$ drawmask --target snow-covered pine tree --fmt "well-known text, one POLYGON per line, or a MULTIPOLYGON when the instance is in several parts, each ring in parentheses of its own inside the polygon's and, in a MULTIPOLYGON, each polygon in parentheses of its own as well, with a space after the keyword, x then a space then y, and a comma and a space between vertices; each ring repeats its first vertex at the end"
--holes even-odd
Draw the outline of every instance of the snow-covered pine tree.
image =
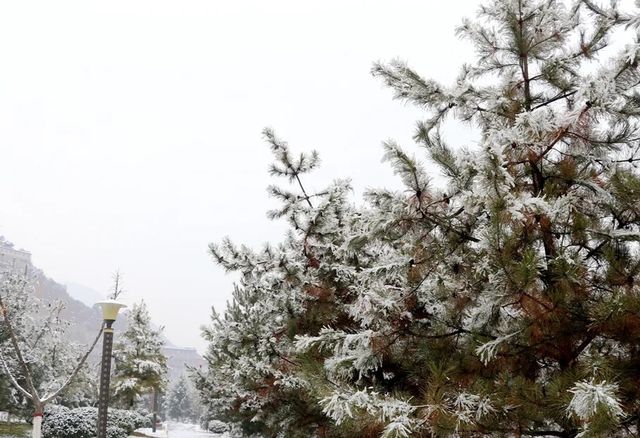
POLYGON ((227 239, 220 245, 211 245, 211 251, 216 261, 227 270, 239 272, 242 278, 233 293, 233 299, 222 316, 214 312, 211 326, 204 330, 204 336, 210 343, 206 358, 209 363, 208 373, 196 373, 196 383, 211 417, 230 424, 244 434, 258 433, 267 436, 308 437, 331 423, 312 396, 307 381, 292 371, 300 366, 294 359, 294 336, 299 333, 316 332, 324 318, 307 318, 307 306, 309 297, 320 290, 315 276, 321 254, 315 248, 314 242, 323 236, 342 233, 341 221, 346 220, 348 206, 345 202, 349 186, 345 181, 337 181, 320 193, 309 193, 303 184, 304 176, 319 164, 318 153, 293 155, 286 143, 276 137, 268 128, 263 132, 276 159, 270 170, 272 175, 285 178, 296 187, 290 190, 275 186, 269 187, 269 192, 282 202, 282 208, 268 213, 273 218, 285 217, 291 225, 292 231, 285 242, 275 247, 267 245, 262 250, 254 251, 244 246, 237 247, 227 239))
POLYGON ((266 136, 277 159, 271 173, 287 177, 299 190, 269 189, 284 205, 271 217, 286 217, 292 226, 286 243, 259 251, 226 243, 211 248, 218 264, 242 275, 227 309, 207 330, 209 369, 198 384, 212 412, 223 420, 232 420, 245 435, 257 430, 267 436, 395 437, 418 436, 633 436, 639 432, 640 334, 640 178, 636 166, 640 160, 638 11, 626 12, 615 1, 605 6, 586 0, 493 0, 481 7, 477 21, 465 21, 457 32, 476 46, 478 61, 464 66, 454 85, 446 86, 423 78, 402 62, 374 65, 373 73, 393 89, 396 97, 424 108, 429 115, 418 126, 415 138, 446 178, 445 188, 434 188, 422 163, 391 141, 385 143, 385 157, 405 184, 407 191, 370 190, 365 196, 366 206, 355 208, 346 199, 348 185, 338 182, 322 193, 309 196, 299 176, 317 165, 316 154, 297 158, 268 130, 266 136), (473 125, 480 132, 476 148, 449 147, 440 132, 448 117, 473 125), (624 46, 609 46, 613 38, 627 42, 624 46))
POLYGON ((167 416, 172 419, 178 421, 196 423, 199 419, 200 411, 198 397, 192 384, 183 374, 169 389, 166 400, 166 406, 167 416))
POLYGON ((169 389, 167 399, 167 414, 169 418, 179 421, 185 421, 190 416, 192 407, 188 392, 189 391, 188 384, 184 376, 181 376, 179 380, 169 389))
POLYGON ((130 410, 141 395, 163 389, 166 383, 165 378, 167 370, 166 357, 161 349, 164 344, 162 337, 162 328, 156 329, 152 327, 150 316, 145 301, 133 305, 131 310, 128 314, 128 326, 114 345, 113 354, 115 362, 115 369, 112 387, 114 397, 121 406, 130 410))

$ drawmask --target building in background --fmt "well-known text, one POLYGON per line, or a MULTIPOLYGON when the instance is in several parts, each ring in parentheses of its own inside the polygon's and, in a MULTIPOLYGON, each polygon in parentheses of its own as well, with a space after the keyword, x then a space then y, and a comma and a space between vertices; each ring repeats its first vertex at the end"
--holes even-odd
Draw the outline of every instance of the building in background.
POLYGON ((31 253, 21 249, 16 249, 12 243, 8 241, 2 236, 0 236, 0 272, 19 272, 24 273, 31 269, 31 253))

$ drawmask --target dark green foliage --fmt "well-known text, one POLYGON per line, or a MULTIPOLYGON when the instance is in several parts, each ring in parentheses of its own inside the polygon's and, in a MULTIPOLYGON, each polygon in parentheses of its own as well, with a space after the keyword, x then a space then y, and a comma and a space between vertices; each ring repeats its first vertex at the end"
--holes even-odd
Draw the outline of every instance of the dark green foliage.
POLYGON ((143 302, 134 305, 129 315, 129 323, 127 329, 115 344, 113 354, 115 361, 115 373, 112 386, 115 400, 122 408, 132 408, 141 395, 164 388, 165 384, 165 377, 167 370, 166 357, 162 351, 163 341, 161 336, 162 328, 154 329, 151 325, 151 319, 145 303, 143 302))
POLYGON ((167 401, 167 413, 169 418, 179 421, 188 421, 195 422, 197 418, 197 413, 195 410, 194 402, 195 402, 193 390, 190 386, 185 376, 181 376, 180 378, 169 390, 167 401))
POLYGON ((457 32, 475 45, 479 59, 464 68, 451 87, 423 78, 401 61, 375 65, 372 72, 393 90, 395 97, 427 110, 426 120, 419 123, 415 138, 441 170, 445 183, 442 190, 431 184, 421 160, 392 141, 384 143, 384 158, 403 182, 405 191, 369 190, 363 206, 349 200, 349 184, 340 181, 313 194, 304 187, 304 174, 317 164, 316 153, 297 159, 269 129, 265 134, 276 159, 270 173, 285 177, 294 188, 271 187, 268 191, 283 203, 271 216, 287 218, 291 228, 284 243, 255 250, 226 241, 210 247, 218 265, 241 276, 225 314, 213 314, 211 326, 206 328, 208 371, 197 376, 198 389, 213 418, 229 422, 240 435, 341 437, 470 437, 491 436, 628 437, 637 435, 640 418, 640 180, 639 44, 637 40, 606 61, 602 51, 619 28, 640 28, 639 14, 622 11, 615 2, 605 7, 589 1, 503 0, 485 3, 476 22, 465 21, 457 32), (448 145, 440 134, 447 118, 474 125, 480 132, 477 148, 467 150, 448 145), (595 59, 602 65, 595 74, 588 67, 595 59))

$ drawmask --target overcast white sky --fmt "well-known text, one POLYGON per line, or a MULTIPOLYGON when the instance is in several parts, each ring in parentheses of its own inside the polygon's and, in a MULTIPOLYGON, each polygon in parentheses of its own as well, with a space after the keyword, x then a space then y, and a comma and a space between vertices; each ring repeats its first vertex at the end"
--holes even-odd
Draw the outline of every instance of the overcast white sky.
POLYGON ((285 225, 268 221, 264 212, 275 204, 267 195, 269 151, 260 137, 263 126, 271 126, 297 150, 315 148, 322 154, 323 166, 313 183, 318 187, 334 178, 351 177, 358 194, 366 187, 399 185, 386 165, 381 163, 381 142, 391 137, 420 153, 410 140, 419 111, 391 99, 391 93, 368 73, 374 60, 406 59, 422 74, 449 83, 472 52, 469 45, 454 38, 454 28, 464 16, 474 16, 477 0, 316 1, 284 0, 197 1, 173 0, 92 2, 84 1, 2 2, 0 8, 0 234, 32 252, 34 262, 56 281, 81 283, 104 293, 109 289, 113 271, 118 267, 124 274, 127 303, 145 298, 155 319, 174 343, 205 349, 199 327, 208 322, 211 305, 221 310, 229 297, 233 279, 212 263, 206 247, 227 235, 237 242, 253 245, 280 240, 285 225))

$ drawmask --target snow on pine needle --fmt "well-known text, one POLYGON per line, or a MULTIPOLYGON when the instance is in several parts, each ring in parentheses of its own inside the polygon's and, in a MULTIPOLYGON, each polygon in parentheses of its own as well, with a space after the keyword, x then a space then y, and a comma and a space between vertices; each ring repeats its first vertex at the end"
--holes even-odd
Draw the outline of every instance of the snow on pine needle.
POLYGON ((618 418, 640 416, 635 388, 638 381, 639 295, 640 165, 640 43, 631 35, 640 28, 640 8, 622 7, 621 3, 578 0, 485 0, 476 19, 464 20, 457 33, 472 44, 477 53, 448 85, 423 77, 404 61, 377 62, 371 73, 391 89, 393 97, 425 111, 413 135, 420 148, 407 150, 392 139, 384 142, 379 153, 405 187, 391 191, 371 181, 362 201, 354 200, 348 181, 338 180, 312 191, 306 176, 319 165, 318 152, 298 154, 271 130, 263 132, 274 159, 268 171, 282 182, 267 189, 279 204, 268 216, 287 220, 288 230, 282 241, 256 250, 224 240, 209 247, 216 263, 239 277, 226 310, 214 313, 203 333, 209 344, 206 369, 195 375, 210 417, 229 422, 237 434, 293 437, 432 436, 547 434, 575 435, 576 430, 618 438, 630 435, 618 418), (445 122, 452 119, 472 126, 480 133, 472 146, 461 145, 446 136, 445 122), (427 162, 438 165, 443 184, 432 184, 427 162), (622 51, 608 45, 614 37, 627 44, 622 51), (584 370, 591 370, 595 381, 583 382, 584 370), (614 374, 617 386, 603 382, 614 374))
POLYGON ((590 420, 600 409, 614 417, 623 417, 625 414, 619 399, 615 393, 619 390, 618 385, 604 381, 596 383, 592 380, 588 382, 584 381, 576 383, 574 387, 569 390, 573 395, 570 403, 567 409, 570 415, 574 415, 583 420, 590 420))

